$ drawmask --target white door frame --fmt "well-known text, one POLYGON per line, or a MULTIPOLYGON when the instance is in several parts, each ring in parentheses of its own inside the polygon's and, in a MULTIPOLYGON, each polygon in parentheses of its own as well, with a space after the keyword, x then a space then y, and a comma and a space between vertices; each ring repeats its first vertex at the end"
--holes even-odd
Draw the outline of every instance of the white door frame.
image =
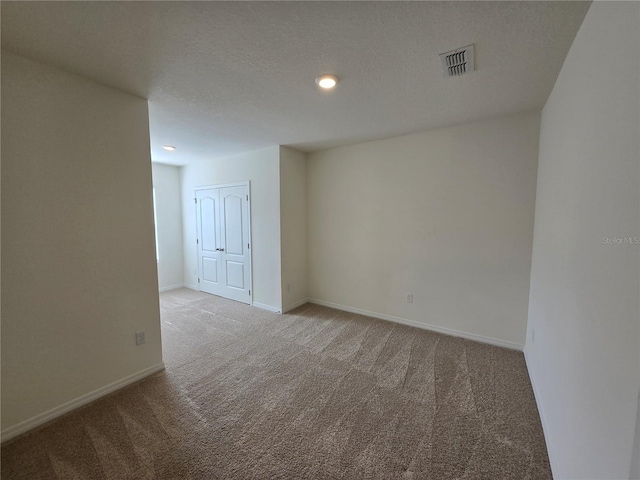
MULTIPOLYGON (((196 198, 196 192, 209 189, 230 187, 245 186, 247 187, 248 195, 247 207, 248 211, 248 223, 250 244, 249 253, 249 286, 250 304, 253 305, 253 289, 252 282, 253 278, 252 261, 253 241, 251 231, 251 192, 250 181, 242 181, 233 183, 219 184, 194 187, 194 201, 196 198)), ((198 253, 198 249, 196 246, 196 257, 197 275, 199 279, 201 276, 198 253)), ((196 239, 198 239, 197 202, 194 206, 195 212, 195 219, 196 239)), ((198 283, 198 289, 201 287, 198 283)))

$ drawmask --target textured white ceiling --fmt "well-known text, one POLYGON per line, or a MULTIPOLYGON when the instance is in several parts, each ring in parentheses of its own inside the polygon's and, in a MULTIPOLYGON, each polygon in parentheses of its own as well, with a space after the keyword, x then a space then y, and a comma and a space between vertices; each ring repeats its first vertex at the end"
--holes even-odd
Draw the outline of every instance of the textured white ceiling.
POLYGON ((551 90, 569 48, 590 3, 584 2, 5 2, 1 3, 2 48, 88 77, 149 99, 152 157, 158 162, 181 164, 282 143, 306 152, 542 108, 551 90), (460 78, 443 78, 438 53, 475 43, 476 72, 460 78), (322 73, 335 73, 342 79, 334 93, 319 92, 313 78, 322 73), (176 145, 179 149, 171 154, 161 149, 162 144, 176 145))

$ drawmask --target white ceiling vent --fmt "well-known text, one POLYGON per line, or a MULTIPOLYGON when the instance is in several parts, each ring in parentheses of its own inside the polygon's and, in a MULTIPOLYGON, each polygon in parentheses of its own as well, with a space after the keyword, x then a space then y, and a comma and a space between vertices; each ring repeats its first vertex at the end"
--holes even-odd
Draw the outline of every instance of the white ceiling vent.
POLYGON ((460 76, 474 71, 474 44, 440 54, 444 76, 447 77, 460 76))

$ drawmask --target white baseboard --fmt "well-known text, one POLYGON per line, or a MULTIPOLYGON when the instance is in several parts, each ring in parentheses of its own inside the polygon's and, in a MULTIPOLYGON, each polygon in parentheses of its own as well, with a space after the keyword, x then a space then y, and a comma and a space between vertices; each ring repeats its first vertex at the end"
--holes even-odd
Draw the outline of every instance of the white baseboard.
POLYGON ((532 372, 530 365, 526 347, 523 350, 528 374, 533 391, 540 418, 545 439, 546 446, 553 478, 556 478, 556 472, 558 472, 556 460, 555 462, 548 435, 548 431, 544 411, 532 372))
POLYGON ((283 314, 287 312, 305 304, 309 302, 309 298, 305 298, 288 306, 283 308, 282 311, 283 314))
POLYGON ((35 416, 18 424, 3 430, 0 435, 2 443, 46 423, 58 417, 133 383, 165 369, 164 363, 160 363, 123 378, 117 381, 76 398, 50 410, 35 416))
POLYGON ((444 327, 419 322, 412 320, 351 307, 332 303, 317 299, 309 298, 308 302, 340 310, 372 317, 419 328, 449 335, 463 338, 514 350, 522 351, 524 346, 516 343, 470 333, 460 331, 444 327))
POLYGON ((198 285, 188 284, 186 283, 182 285, 184 286, 182 287, 197 291, 200 291, 200 289, 198 285))
POLYGON ((161 293, 163 292, 185 287, 185 284, 183 283, 179 284, 177 284, 169 286, 159 288, 159 292, 161 293))
POLYGON ((275 313, 280 313, 281 309, 265 304, 260 303, 255 301, 251 304, 255 307, 265 310, 275 313))

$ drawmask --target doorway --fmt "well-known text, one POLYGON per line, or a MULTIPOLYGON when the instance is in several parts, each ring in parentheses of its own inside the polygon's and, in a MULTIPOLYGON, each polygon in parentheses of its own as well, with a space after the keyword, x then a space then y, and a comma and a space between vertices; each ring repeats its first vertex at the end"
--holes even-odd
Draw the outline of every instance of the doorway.
POLYGON ((201 291, 249 304, 252 304, 251 279, 251 253, 249 181, 243 183, 201 187, 195 189, 198 263, 198 284, 201 291))

